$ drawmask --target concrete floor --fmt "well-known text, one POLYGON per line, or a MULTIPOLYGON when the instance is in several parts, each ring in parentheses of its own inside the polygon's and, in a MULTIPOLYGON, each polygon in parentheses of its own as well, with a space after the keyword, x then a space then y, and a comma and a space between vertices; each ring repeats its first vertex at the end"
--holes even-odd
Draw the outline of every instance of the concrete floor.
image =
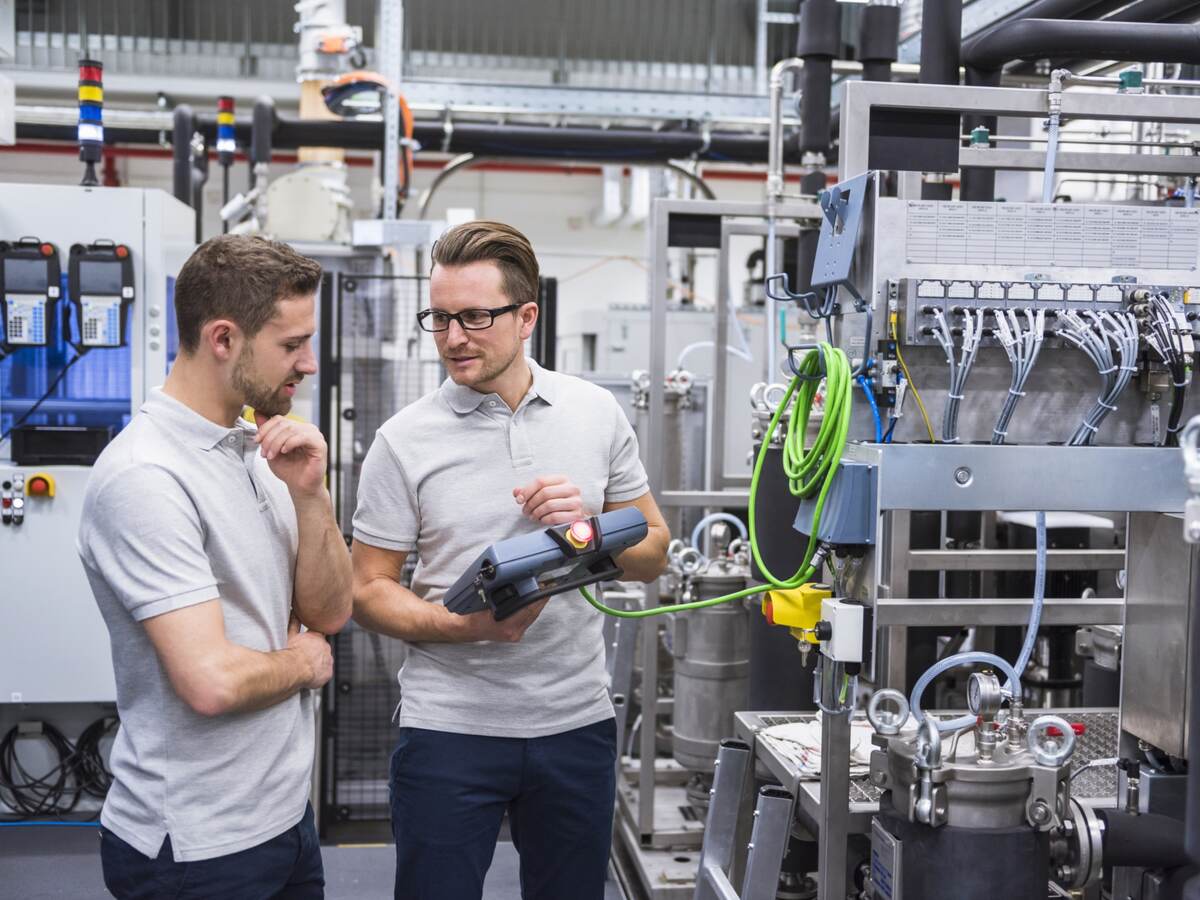
MULTIPOLYGON (((99 855, 98 832, 88 827, 1 827, 0 832, 0 897, 24 900, 88 900, 108 896, 103 886, 99 855)), ((385 900, 392 897, 393 847, 375 845, 353 846, 323 846, 327 900, 385 900)), ((485 883, 484 900, 515 900, 519 899, 518 857, 511 843, 500 842, 485 883)), ((620 890, 611 881, 606 887, 607 900, 623 900, 620 890)))

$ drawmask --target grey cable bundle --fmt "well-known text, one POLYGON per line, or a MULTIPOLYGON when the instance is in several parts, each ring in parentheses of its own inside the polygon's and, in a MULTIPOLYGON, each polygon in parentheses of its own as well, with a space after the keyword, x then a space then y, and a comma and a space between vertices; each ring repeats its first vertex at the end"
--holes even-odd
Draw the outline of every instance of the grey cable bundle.
POLYGON ((1069 446, 1092 445, 1100 425, 1108 413, 1117 410, 1116 401, 1128 385, 1136 369, 1139 338, 1136 318, 1129 312, 1104 313, 1063 311, 1059 315, 1066 327, 1057 331, 1058 335, 1087 354, 1096 366, 1102 380, 1102 389, 1096 401, 1068 441, 1069 446))
POLYGON ((1025 316, 1025 326, 1021 324, 1016 310, 995 310, 998 338, 1012 366, 1012 378, 1005 402, 993 430, 992 444, 1001 444, 1005 442, 1009 423, 1021 398, 1025 395, 1024 388, 1042 347, 1045 333, 1045 310, 1024 309, 1020 311, 1025 316))
POLYGON ((945 353, 950 372, 950 384, 943 416, 942 439, 945 443, 959 443, 958 415, 960 403, 965 395, 965 386, 974 363, 983 335, 983 310, 967 310, 962 313, 963 325, 962 331, 963 337, 960 358, 956 361, 953 337, 943 312, 940 308, 934 314, 936 322, 932 331, 945 353))

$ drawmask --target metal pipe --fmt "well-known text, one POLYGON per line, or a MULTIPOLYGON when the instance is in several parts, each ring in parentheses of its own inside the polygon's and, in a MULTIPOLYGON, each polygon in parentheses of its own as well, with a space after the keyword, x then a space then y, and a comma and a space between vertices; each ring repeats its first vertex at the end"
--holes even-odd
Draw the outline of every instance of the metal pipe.
POLYGON ((998 69, 1010 61, 1062 57, 1085 53, 1090 56, 1119 61, 1200 62, 1200 27, 1193 25, 1167 25, 1152 23, 1069 21, 1042 19, 1023 19, 1000 25, 963 45, 963 59, 970 66, 983 70, 998 69))
POLYGON ((922 11, 920 66, 920 82, 936 84, 958 84, 961 49, 962 3, 951 0, 924 0, 922 11))
MULTIPOLYGON (((768 167, 766 187, 769 217, 781 198, 784 188, 784 160, 785 154, 782 118, 782 102, 785 76, 790 72, 797 72, 803 69, 804 63, 800 58, 794 57, 781 60, 772 67, 769 80, 769 103, 770 121, 768 137, 768 167)), ((771 275, 772 271, 768 263, 767 273, 771 275)))
POLYGON ((193 203, 191 145, 192 136, 195 130, 195 118, 192 108, 186 104, 181 104, 175 108, 173 115, 172 143, 173 153, 173 193, 176 199, 191 206, 193 203))
POLYGON ((430 185, 421 196, 418 215, 418 219, 425 219, 433 196, 444 181, 456 172, 469 166, 478 160, 473 153, 464 153, 450 160, 438 173, 430 185))
POLYGON ((1058 148, 1062 106, 1062 97, 1064 76, 1071 74, 1065 70, 1058 69, 1051 73, 1048 93, 1049 113, 1046 158, 1043 182, 1042 203, 1053 203, 1055 176, 1055 165, 1058 148))

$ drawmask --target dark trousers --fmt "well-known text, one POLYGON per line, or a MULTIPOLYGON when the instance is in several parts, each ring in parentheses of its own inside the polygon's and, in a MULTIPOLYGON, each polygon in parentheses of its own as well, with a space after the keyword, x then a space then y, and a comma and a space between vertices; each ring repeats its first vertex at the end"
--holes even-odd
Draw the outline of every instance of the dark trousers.
POLYGON ((324 874, 311 804, 300 823, 267 842, 233 854, 195 862, 174 862, 170 838, 166 838, 156 858, 146 857, 107 829, 101 828, 101 854, 105 885, 117 900, 259 900, 321 900, 324 896, 324 874))
POLYGON ((602 900, 610 848, 615 791, 615 720, 611 719, 557 735, 528 739, 487 737, 402 727, 390 770, 392 825, 396 846, 395 900, 479 900, 504 815, 508 811, 513 842, 520 856, 521 893, 524 900, 602 900))

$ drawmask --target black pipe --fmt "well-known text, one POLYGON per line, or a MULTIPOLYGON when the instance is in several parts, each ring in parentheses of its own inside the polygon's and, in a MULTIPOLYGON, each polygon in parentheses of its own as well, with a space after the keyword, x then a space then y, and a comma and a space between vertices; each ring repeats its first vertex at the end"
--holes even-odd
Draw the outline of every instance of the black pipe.
MULTIPOLYGON (((175 109, 173 115, 172 145, 173 151, 173 193, 176 199, 191 206, 193 202, 192 177, 191 142, 192 136, 195 130, 195 117, 191 107, 186 104, 180 104, 175 109)), ((109 140, 113 140, 113 132, 109 131, 109 140)))
POLYGON ((1067 21, 1043 19, 1022 19, 998 27, 966 43, 963 48, 963 58, 969 66, 982 70, 998 70, 1011 61, 1073 56, 1084 51, 1090 56, 1109 60, 1137 62, 1142 61, 1194 63, 1200 62, 1200 27, 1193 25, 1169 25, 1146 23, 1067 21))
POLYGON ((955 0, 924 0, 922 14, 920 66, 919 82, 935 84, 958 84, 961 46, 961 35, 962 3, 955 0))
POLYGON ((806 152, 827 154, 831 145, 830 115, 832 82, 832 62, 839 52, 841 36, 840 3, 836 0, 805 0, 802 9, 795 54, 805 61, 802 76, 800 150, 806 152))
POLYGON ((862 80, 885 82, 892 80, 891 66, 898 57, 900 7, 888 5, 870 5, 863 10, 860 25, 857 55, 863 67, 862 80))
MULTIPOLYGON (((455 123, 447 153, 471 152, 490 157, 547 158, 589 161, 659 162, 696 156, 706 160, 765 163, 767 159, 767 138, 763 135, 746 132, 711 132, 707 141, 699 130, 657 131, 646 129, 616 129, 455 123)), ((269 133, 271 150, 291 150, 305 146, 339 147, 350 150, 380 150, 383 140, 383 124, 375 122, 276 119, 273 133, 269 133)), ((75 141, 75 125, 17 124, 17 139, 75 141)), ((158 145, 160 129, 105 128, 108 143, 158 145)), ((441 151, 444 138, 443 126, 437 122, 418 122, 413 137, 427 149, 441 151)), ((244 121, 234 127, 239 143, 253 143, 252 126, 244 121)), ((216 119, 199 118, 196 130, 212 139, 215 135, 216 119)), ((801 161, 794 140, 784 154, 788 162, 801 161)), ((251 150, 251 160, 270 160, 261 146, 258 152, 251 150)))
MULTIPOLYGON (((257 177, 253 170, 260 164, 269 165, 272 153, 274 133, 279 123, 277 118, 273 99, 268 96, 260 96, 255 102, 252 113, 250 159, 251 169, 251 186, 253 187, 257 177)), ((296 146, 319 146, 315 143, 296 146)), ((343 123, 333 122, 339 125, 343 123)))
POLYGON ((191 159, 191 192, 192 200, 191 204, 195 212, 195 241, 198 245, 203 239, 203 189, 208 179, 209 170, 208 147, 207 139, 200 135, 198 146, 194 148, 191 159))
POLYGON ((1187 7, 1196 5, 1185 0, 1140 0, 1142 1, 1117 11, 1104 20, 1111 22, 1157 22, 1179 13, 1187 7))
POLYGON ((1130 867, 1164 869, 1172 869, 1187 865, 1190 861, 1184 846, 1184 824, 1177 819, 1161 814, 1134 814, 1112 809, 1096 809, 1097 814, 1105 823, 1103 855, 1103 867, 1130 867))

